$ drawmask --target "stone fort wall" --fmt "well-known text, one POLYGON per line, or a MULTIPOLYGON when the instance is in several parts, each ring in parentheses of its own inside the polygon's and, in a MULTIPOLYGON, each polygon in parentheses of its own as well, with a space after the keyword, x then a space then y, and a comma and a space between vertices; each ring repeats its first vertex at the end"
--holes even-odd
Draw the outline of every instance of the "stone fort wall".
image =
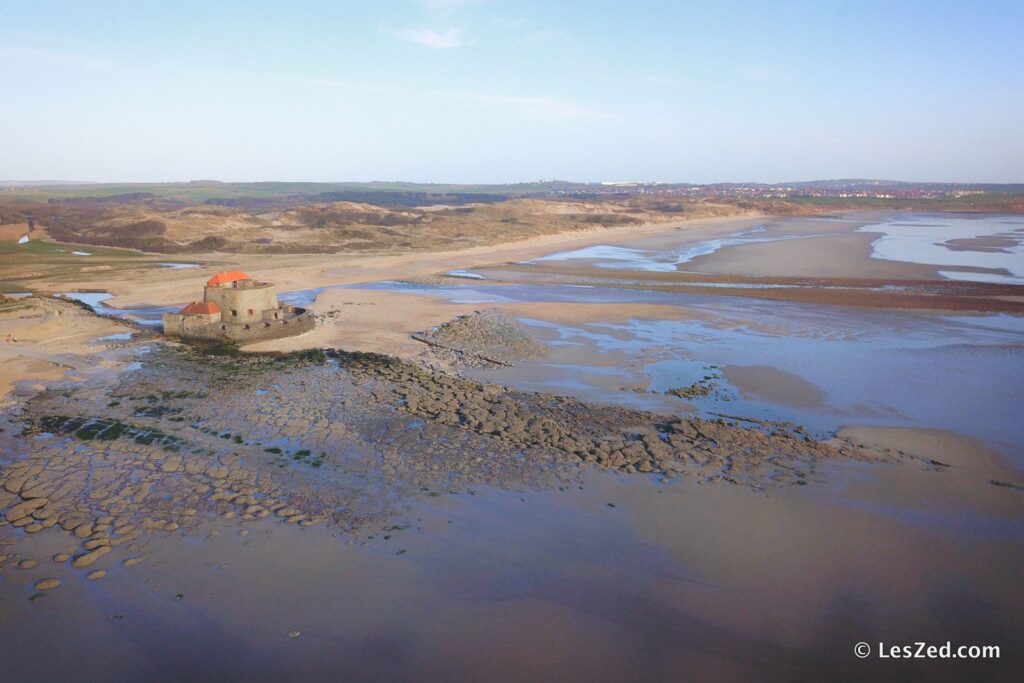
POLYGON ((189 325, 179 336, 186 339, 219 342, 229 340, 238 343, 248 343, 297 335, 313 330, 315 326, 315 319, 312 313, 304 309, 293 307, 286 307, 279 310, 288 313, 280 320, 262 320, 249 323, 236 323, 225 321, 198 326, 189 325))
POLYGON ((271 285, 265 283, 250 287, 237 287, 206 286, 204 292, 204 300, 215 303, 221 310, 221 318, 224 323, 231 322, 250 323, 263 320, 266 312, 272 312, 278 309, 275 288, 271 285))
POLYGON ((163 314, 163 321, 164 333, 170 335, 187 336, 201 331, 210 325, 216 324, 220 322, 220 314, 211 315, 203 314, 184 315, 176 313, 163 314))

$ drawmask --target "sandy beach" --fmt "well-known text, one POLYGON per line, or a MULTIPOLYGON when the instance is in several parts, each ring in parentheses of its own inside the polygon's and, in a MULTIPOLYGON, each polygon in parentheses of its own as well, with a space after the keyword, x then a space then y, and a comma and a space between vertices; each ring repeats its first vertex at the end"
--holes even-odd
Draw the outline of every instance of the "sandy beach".
MULTIPOLYGON (((38 292, 110 291, 112 311, 176 305, 200 297, 205 278, 231 267, 274 281, 280 292, 306 290, 318 325, 308 334, 252 344, 227 355, 192 349, 117 317, 99 317, 71 302, 41 297, 8 300, 0 318, 6 408, 0 415, 0 596, 8 606, 0 653, 11 670, 93 679, 167 677, 272 677, 343 669, 355 676, 556 680, 722 678, 885 675, 886 670, 849 654, 858 640, 959 639, 1019 646, 1022 465, 1013 405, 1022 372, 1019 286, 944 279, 936 266, 872 259, 870 234, 853 230, 880 217, 869 214, 851 222, 748 217, 587 231, 449 252, 351 256, 176 255, 188 268, 76 266, 24 285, 38 292), (41 664, 26 643, 59 637, 62 653, 41 664), (597 256, 559 260, 558 254, 597 248, 597 256), (715 249, 671 266, 695 247, 715 249)), ((1010 656, 985 668, 997 677, 1015 664, 1010 656)), ((915 672, 943 677, 939 664, 923 663, 915 672)))
POLYGON ((237 269, 255 272, 272 281, 283 291, 371 281, 436 275, 455 268, 472 268, 484 265, 523 261, 556 251, 578 248, 605 242, 616 242, 683 230, 696 240, 735 230, 737 217, 727 217, 667 223, 596 228, 532 237, 504 244, 482 246, 456 250, 373 255, 316 254, 286 255, 215 254, 213 266, 201 265, 212 258, 210 254, 175 254, 175 261, 200 263, 200 268, 180 270, 147 270, 132 274, 120 273, 116 279, 104 276, 102 272, 69 273, 64 276, 59 290, 52 283, 27 280, 26 284, 46 291, 97 290, 109 291, 116 296, 111 305, 121 307, 183 303, 196 296, 195 284, 221 270, 237 269))
POLYGON ((76 3, 37 0, 3 4, 0 46, 0 241, 0 683, 436 683, 1022 682, 1024 678, 1024 80, 1024 3, 566 3, 411 0, 395 3, 76 3))
POLYGON ((130 327, 123 322, 87 315, 75 306, 47 300, 33 299, 29 301, 14 300, 0 307, 0 335, 4 341, 0 345, 0 397, 12 391, 16 382, 24 380, 54 380, 62 377, 68 369, 85 369, 94 362, 89 357, 104 349, 104 345, 89 343, 94 339, 126 332, 130 327))

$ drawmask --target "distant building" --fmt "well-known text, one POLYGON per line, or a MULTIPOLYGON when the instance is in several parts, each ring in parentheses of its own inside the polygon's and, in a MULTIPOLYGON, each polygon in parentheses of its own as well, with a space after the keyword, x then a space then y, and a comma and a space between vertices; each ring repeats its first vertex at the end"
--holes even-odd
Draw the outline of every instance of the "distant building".
POLYGON ((304 308, 279 304, 273 284, 254 280, 248 274, 238 271, 220 272, 206 282, 203 301, 194 301, 175 313, 163 314, 164 334, 185 340, 208 341, 231 341, 245 343, 296 335, 314 329, 314 316, 304 308))
POLYGON ((11 223, 0 225, 0 242, 15 242, 19 244, 29 243, 31 227, 29 223, 11 223))

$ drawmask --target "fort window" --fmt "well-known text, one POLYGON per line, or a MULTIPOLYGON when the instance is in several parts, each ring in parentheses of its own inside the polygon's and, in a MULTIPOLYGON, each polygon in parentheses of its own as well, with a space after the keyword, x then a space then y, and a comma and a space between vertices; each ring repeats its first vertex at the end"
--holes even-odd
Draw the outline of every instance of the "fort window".
POLYGON ((263 324, 265 328, 268 328, 272 325, 268 322, 266 322, 263 324))
POLYGON ((245 324, 244 327, 245 330, 249 330, 250 329, 250 325, 249 324, 245 324))
POLYGON ((248 315, 250 316, 254 315, 254 310, 252 309, 248 309, 248 315))
POLYGON ((235 309, 231 309, 231 315, 235 317, 237 317, 238 313, 239 312, 235 309))

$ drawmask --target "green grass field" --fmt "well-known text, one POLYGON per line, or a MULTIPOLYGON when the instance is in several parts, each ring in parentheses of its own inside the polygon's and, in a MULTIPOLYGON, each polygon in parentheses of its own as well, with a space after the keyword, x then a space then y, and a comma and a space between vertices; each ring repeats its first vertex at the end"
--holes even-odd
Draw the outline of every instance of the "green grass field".
POLYGON ((87 245, 40 241, 34 240, 24 244, 12 242, 0 242, 0 256, 12 256, 21 255, 38 257, 39 256, 49 256, 72 259, 93 259, 134 257, 138 258, 144 256, 141 252, 125 249, 87 245), (78 256, 72 253, 76 251, 87 252, 91 256, 78 256))

